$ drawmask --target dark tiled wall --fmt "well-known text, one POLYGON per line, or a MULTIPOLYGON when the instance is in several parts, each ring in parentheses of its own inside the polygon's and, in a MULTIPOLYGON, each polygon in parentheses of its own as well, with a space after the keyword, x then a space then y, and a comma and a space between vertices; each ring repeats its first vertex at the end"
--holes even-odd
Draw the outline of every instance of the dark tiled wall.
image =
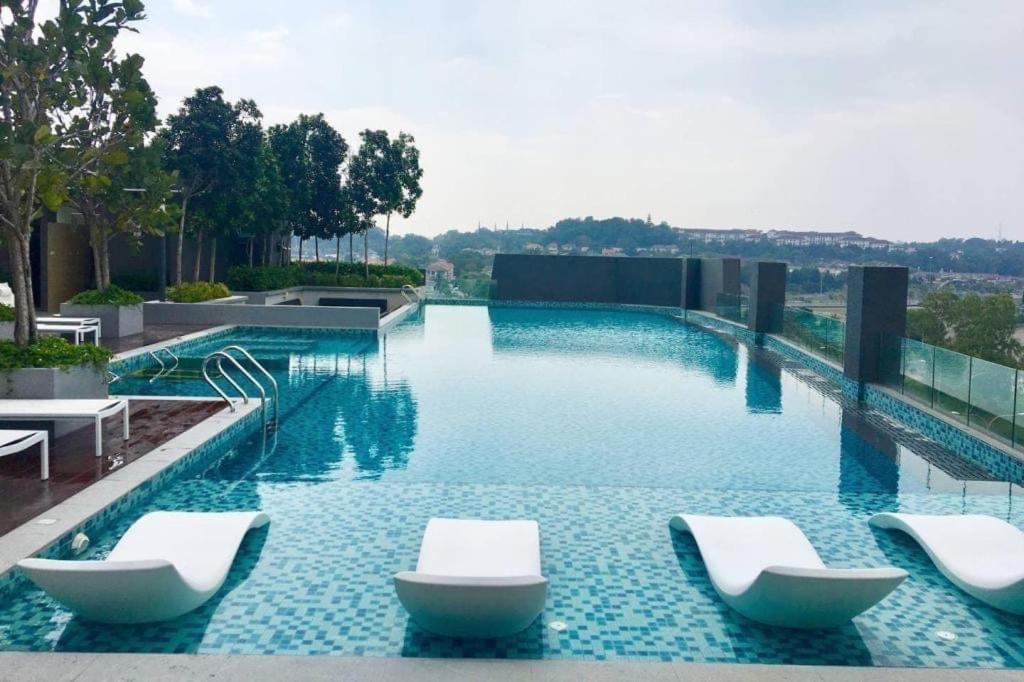
POLYGON ((846 335, 844 353, 844 370, 847 377, 859 382, 875 382, 898 371, 899 355, 898 348, 887 340, 905 336, 908 283, 908 269, 904 267, 870 266, 851 266, 848 271, 846 335))

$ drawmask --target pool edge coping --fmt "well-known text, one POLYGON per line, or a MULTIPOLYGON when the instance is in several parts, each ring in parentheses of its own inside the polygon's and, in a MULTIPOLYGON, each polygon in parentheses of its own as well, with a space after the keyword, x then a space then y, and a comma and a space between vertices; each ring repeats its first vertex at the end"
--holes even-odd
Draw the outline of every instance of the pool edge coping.
POLYGON ((449 680, 453 682, 484 679, 603 680, 636 679, 667 680, 759 680, 763 679, 834 680, 931 680, 1018 679, 1019 670, 987 668, 906 668, 855 666, 848 667, 758 663, 754 664, 645 661, 632 659, 603 661, 560 659, 505 659, 429 658, 276 655, 91 653, 87 652, 0 652, 0 668, 9 674, 5 679, 73 679, 77 680, 198 679, 236 680, 269 679, 298 679, 449 680))

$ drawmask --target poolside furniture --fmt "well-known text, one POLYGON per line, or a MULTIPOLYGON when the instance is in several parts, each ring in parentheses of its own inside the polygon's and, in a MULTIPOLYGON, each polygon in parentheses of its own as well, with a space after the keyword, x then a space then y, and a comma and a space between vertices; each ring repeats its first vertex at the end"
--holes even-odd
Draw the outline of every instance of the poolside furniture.
POLYGON ((532 520, 473 520, 434 518, 429 520, 423 536, 416 571, 402 571, 394 576, 397 596, 415 622, 428 631, 447 636, 474 637, 499 637, 511 635, 526 629, 544 609, 548 580, 541 575, 539 529, 537 522, 532 520))
POLYGON ((682 514, 671 518, 671 528, 694 536, 716 592, 731 607, 748 618, 769 625, 797 628, 819 628, 840 626, 881 601, 907 577, 907 572, 898 568, 828 569, 802 531, 789 520, 779 517, 720 517, 682 514))
POLYGON ((48 333, 57 335, 74 334, 75 345, 81 345, 84 341, 86 335, 92 333, 95 345, 99 345, 100 331, 100 327, 93 325, 87 325, 75 323, 68 324, 41 323, 37 325, 37 330, 42 333, 48 333))
POLYGON ((985 515, 922 515, 899 513, 878 513, 868 521, 873 527, 900 530, 914 538, 924 549, 942 574, 963 591, 993 607, 1018 615, 1024 615, 1024 532, 1003 520, 985 515))
POLYGON ((207 513, 162 511, 145 514, 131 526, 104 560, 55 560, 32 558, 20 560, 17 564, 38 587, 82 618, 103 623, 141 623, 173 619, 199 607, 217 592, 224 583, 244 536, 249 529, 260 527, 269 522, 269 517, 263 512, 233 512, 207 513))
POLYGON ((49 477, 49 462, 48 431, 24 430, 0 430, 0 457, 21 452, 37 444, 40 444, 41 479, 46 481, 49 477))
POLYGON ((11 420, 40 421, 62 419, 93 419, 95 426, 95 456, 99 458, 102 454, 102 419, 119 413, 123 413, 123 436, 126 441, 129 437, 129 401, 110 399, 0 399, 0 420, 11 420))
POLYGON ((77 326, 94 327, 96 328, 95 334, 97 338, 102 337, 102 319, 98 317, 68 317, 57 315, 51 316, 43 316, 37 317, 37 324, 77 326))

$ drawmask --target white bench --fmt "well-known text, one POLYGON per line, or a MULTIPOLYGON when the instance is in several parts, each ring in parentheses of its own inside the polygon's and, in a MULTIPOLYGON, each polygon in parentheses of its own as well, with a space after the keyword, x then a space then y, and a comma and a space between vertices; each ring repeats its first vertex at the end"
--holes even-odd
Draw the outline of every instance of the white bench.
POLYGON ((5 399, 0 401, 0 420, 11 420, 40 421, 63 419, 93 419, 95 426, 95 457, 102 457, 102 419, 119 413, 123 413, 123 436, 126 442, 129 437, 129 401, 113 399, 5 399))
POLYGON ((99 345, 100 329, 98 326, 75 323, 63 324, 37 323, 37 331, 41 333, 50 333, 59 335, 68 334, 73 334, 75 339, 75 345, 80 345, 84 340, 86 334, 93 334, 95 345, 99 345))
POLYGON ((96 327, 96 332, 98 336, 102 337, 102 322, 100 317, 66 317, 58 315, 50 316, 37 316, 37 324, 77 326, 83 326, 96 327))
POLYGON ((21 453, 36 444, 40 444, 41 452, 40 456, 41 464, 41 479, 46 481, 49 477, 49 468, 48 435, 47 431, 25 430, 0 430, 0 457, 11 454, 21 453))

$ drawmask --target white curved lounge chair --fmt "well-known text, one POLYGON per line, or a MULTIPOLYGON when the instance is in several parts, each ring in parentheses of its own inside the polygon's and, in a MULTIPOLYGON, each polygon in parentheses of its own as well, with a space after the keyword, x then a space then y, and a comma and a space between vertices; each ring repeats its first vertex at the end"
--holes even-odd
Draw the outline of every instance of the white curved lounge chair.
POLYGON ((828 569, 801 530, 789 520, 778 517, 723 517, 692 515, 676 515, 669 524, 674 530, 691 533, 695 538, 715 590, 729 606, 750 619, 770 625, 797 628, 819 628, 840 626, 881 601, 907 577, 907 572, 896 568, 828 569))
POLYGON ((921 515, 898 513, 878 513, 869 520, 870 525, 880 528, 901 530, 915 539, 924 549, 941 572, 960 589, 991 606, 1018 615, 1024 615, 1024 532, 998 518, 982 515, 921 515))
POLYGON ((471 520, 432 518, 426 526, 415 572, 403 571, 394 576, 397 595, 415 622, 428 631, 447 636, 478 637, 499 637, 511 635, 526 629, 543 610, 548 580, 541 575, 539 529, 537 522, 530 520, 471 520))
POLYGON ((36 585, 82 618, 107 623, 140 623, 173 619, 200 606, 216 593, 225 580, 243 538, 249 529, 264 526, 270 518, 261 512, 191 513, 187 512, 153 512, 143 516, 130 527, 104 561, 51 560, 31 558, 19 561, 18 565, 36 585))

